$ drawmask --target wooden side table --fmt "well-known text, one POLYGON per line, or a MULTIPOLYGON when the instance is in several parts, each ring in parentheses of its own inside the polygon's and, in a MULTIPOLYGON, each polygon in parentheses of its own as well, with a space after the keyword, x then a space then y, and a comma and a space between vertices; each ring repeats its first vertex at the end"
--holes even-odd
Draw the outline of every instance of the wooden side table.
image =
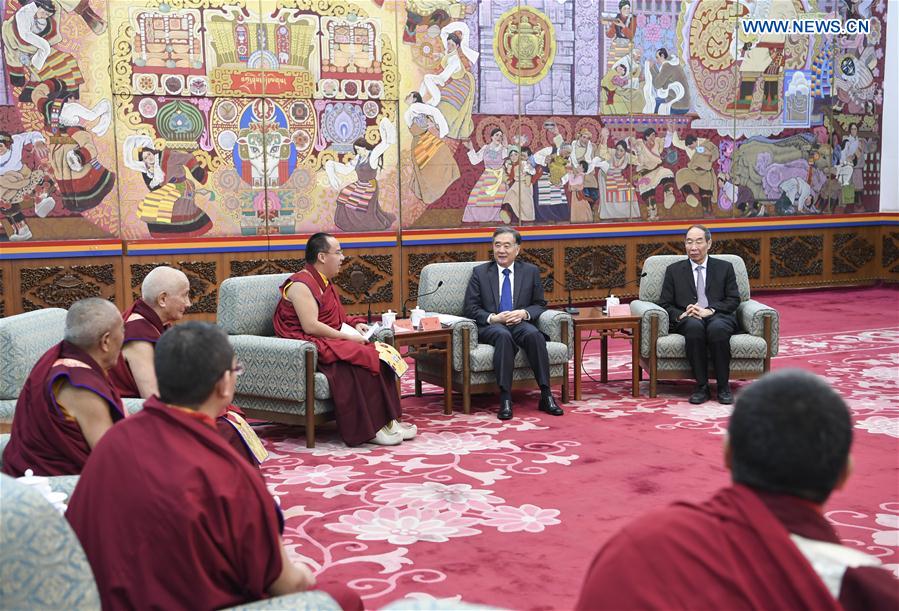
POLYGON ((574 326, 574 400, 581 400, 581 380, 583 356, 582 335, 583 331, 598 331, 601 343, 601 375, 600 379, 602 383, 608 383, 608 338, 615 338, 631 339, 632 344, 632 397, 639 397, 640 368, 641 318, 637 316, 624 316, 610 317, 604 314, 601 308, 592 307, 581 309, 580 313, 572 315, 574 326))
MULTIPOLYGON (((394 331, 394 346, 404 357, 413 353, 445 355, 444 388, 444 397, 445 403, 444 414, 449 415, 453 414, 452 405, 452 386, 453 332, 452 328, 442 328, 434 330, 394 331), (406 354, 402 350, 403 346, 407 348, 406 354)), ((416 394, 420 394, 421 384, 416 378, 416 394)), ((398 378, 397 383, 399 388, 400 382, 398 378)))

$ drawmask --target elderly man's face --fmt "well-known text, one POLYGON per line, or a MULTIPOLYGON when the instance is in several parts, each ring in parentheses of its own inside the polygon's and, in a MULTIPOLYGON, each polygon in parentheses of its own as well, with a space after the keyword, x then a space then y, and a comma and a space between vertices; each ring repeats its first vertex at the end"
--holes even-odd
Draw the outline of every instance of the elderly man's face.
POLYGON ((508 267, 513 264, 520 250, 520 246, 516 242, 514 236, 510 233, 501 233, 494 238, 493 247, 494 258, 499 266, 508 267))
POLYGON ((705 260, 712 241, 706 239, 705 232, 701 229, 695 227, 690 229, 686 235, 685 242, 686 253, 691 260, 696 263, 701 263, 705 260))

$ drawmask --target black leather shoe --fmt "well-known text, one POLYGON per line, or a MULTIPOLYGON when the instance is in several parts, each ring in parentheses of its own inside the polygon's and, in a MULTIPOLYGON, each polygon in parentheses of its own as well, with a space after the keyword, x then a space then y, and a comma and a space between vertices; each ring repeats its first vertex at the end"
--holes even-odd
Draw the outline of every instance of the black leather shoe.
POLYGON ((718 388, 717 393, 717 399, 720 404, 727 405, 733 404, 734 400, 732 392, 729 385, 725 385, 718 388))
POLYGON ((539 410, 555 416, 560 416, 564 413, 562 409, 555 401, 551 394, 541 398, 539 405, 539 410))
POLYGON ((701 385, 696 388, 692 394, 689 399, 689 403, 694 404, 701 404, 709 400, 710 400, 710 391, 708 385, 701 385))
POLYGON ((512 404, 511 400, 501 400, 500 406, 498 414, 498 419, 503 420, 508 420, 513 418, 512 404))

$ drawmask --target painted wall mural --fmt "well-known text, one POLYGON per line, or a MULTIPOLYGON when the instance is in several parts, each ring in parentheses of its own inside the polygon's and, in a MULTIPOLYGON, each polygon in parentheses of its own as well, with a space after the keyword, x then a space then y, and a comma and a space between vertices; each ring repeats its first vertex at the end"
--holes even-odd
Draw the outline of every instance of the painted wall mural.
POLYGON ((356 232, 493 225, 502 222, 524 225, 831 214, 876 211, 878 204, 886 1, 846 0, 355 0, 133 0, 5 0, 2 11, 2 74, 0 97, 0 240, 30 241, 110 237, 127 239, 284 235, 322 230, 356 232), (870 31, 854 35, 743 34, 740 19, 811 17, 868 18, 870 31))

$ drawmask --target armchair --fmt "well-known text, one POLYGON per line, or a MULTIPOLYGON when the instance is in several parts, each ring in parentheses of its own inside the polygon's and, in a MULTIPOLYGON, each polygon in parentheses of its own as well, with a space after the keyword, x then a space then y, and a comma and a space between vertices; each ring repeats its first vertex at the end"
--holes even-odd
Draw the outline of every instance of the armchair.
MULTIPOLYGON (((462 388, 463 412, 470 413, 471 393, 498 392, 493 369, 493 345, 479 343, 477 326, 474 321, 467 319, 453 324, 453 388, 462 388)), ((433 263, 424 267, 420 276, 418 306, 428 311, 463 317, 464 296, 473 268, 484 262, 463 262, 459 263, 433 263), (441 289, 430 295, 424 294, 434 290, 441 279, 444 283, 441 289)), ((568 402, 568 363, 573 353, 573 323, 570 315, 562 311, 546 310, 537 321, 538 328, 548 336, 547 347, 550 366, 550 382, 562 384, 562 403, 568 402)), ((415 379, 416 394, 420 394, 422 381, 442 386, 445 364, 443 355, 416 355, 415 379)), ((523 350, 516 354, 513 376, 513 388, 535 386, 532 371, 523 350)))
MULTIPOLYGON (((643 271, 647 274, 640 283, 639 299, 631 302, 631 314, 641 317, 640 368, 648 370, 650 381, 650 397, 657 396, 657 381, 661 379, 692 379, 692 372, 686 357, 684 336, 669 332, 669 314, 658 304, 667 267, 674 262, 685 259, 687 255, 660 255, 650 257, 644 262, 643 271)), ((748 274, 743 260, 739 256, 726 254, 712 256, 730 262, 734 268, 741 301, 736 313, 739 330, 730 339, 731 358, 730 379, 755 379, 769 371, 771 358, 778 353, 779 331, 779 315, 777 311, 750 298, 748 274)))

